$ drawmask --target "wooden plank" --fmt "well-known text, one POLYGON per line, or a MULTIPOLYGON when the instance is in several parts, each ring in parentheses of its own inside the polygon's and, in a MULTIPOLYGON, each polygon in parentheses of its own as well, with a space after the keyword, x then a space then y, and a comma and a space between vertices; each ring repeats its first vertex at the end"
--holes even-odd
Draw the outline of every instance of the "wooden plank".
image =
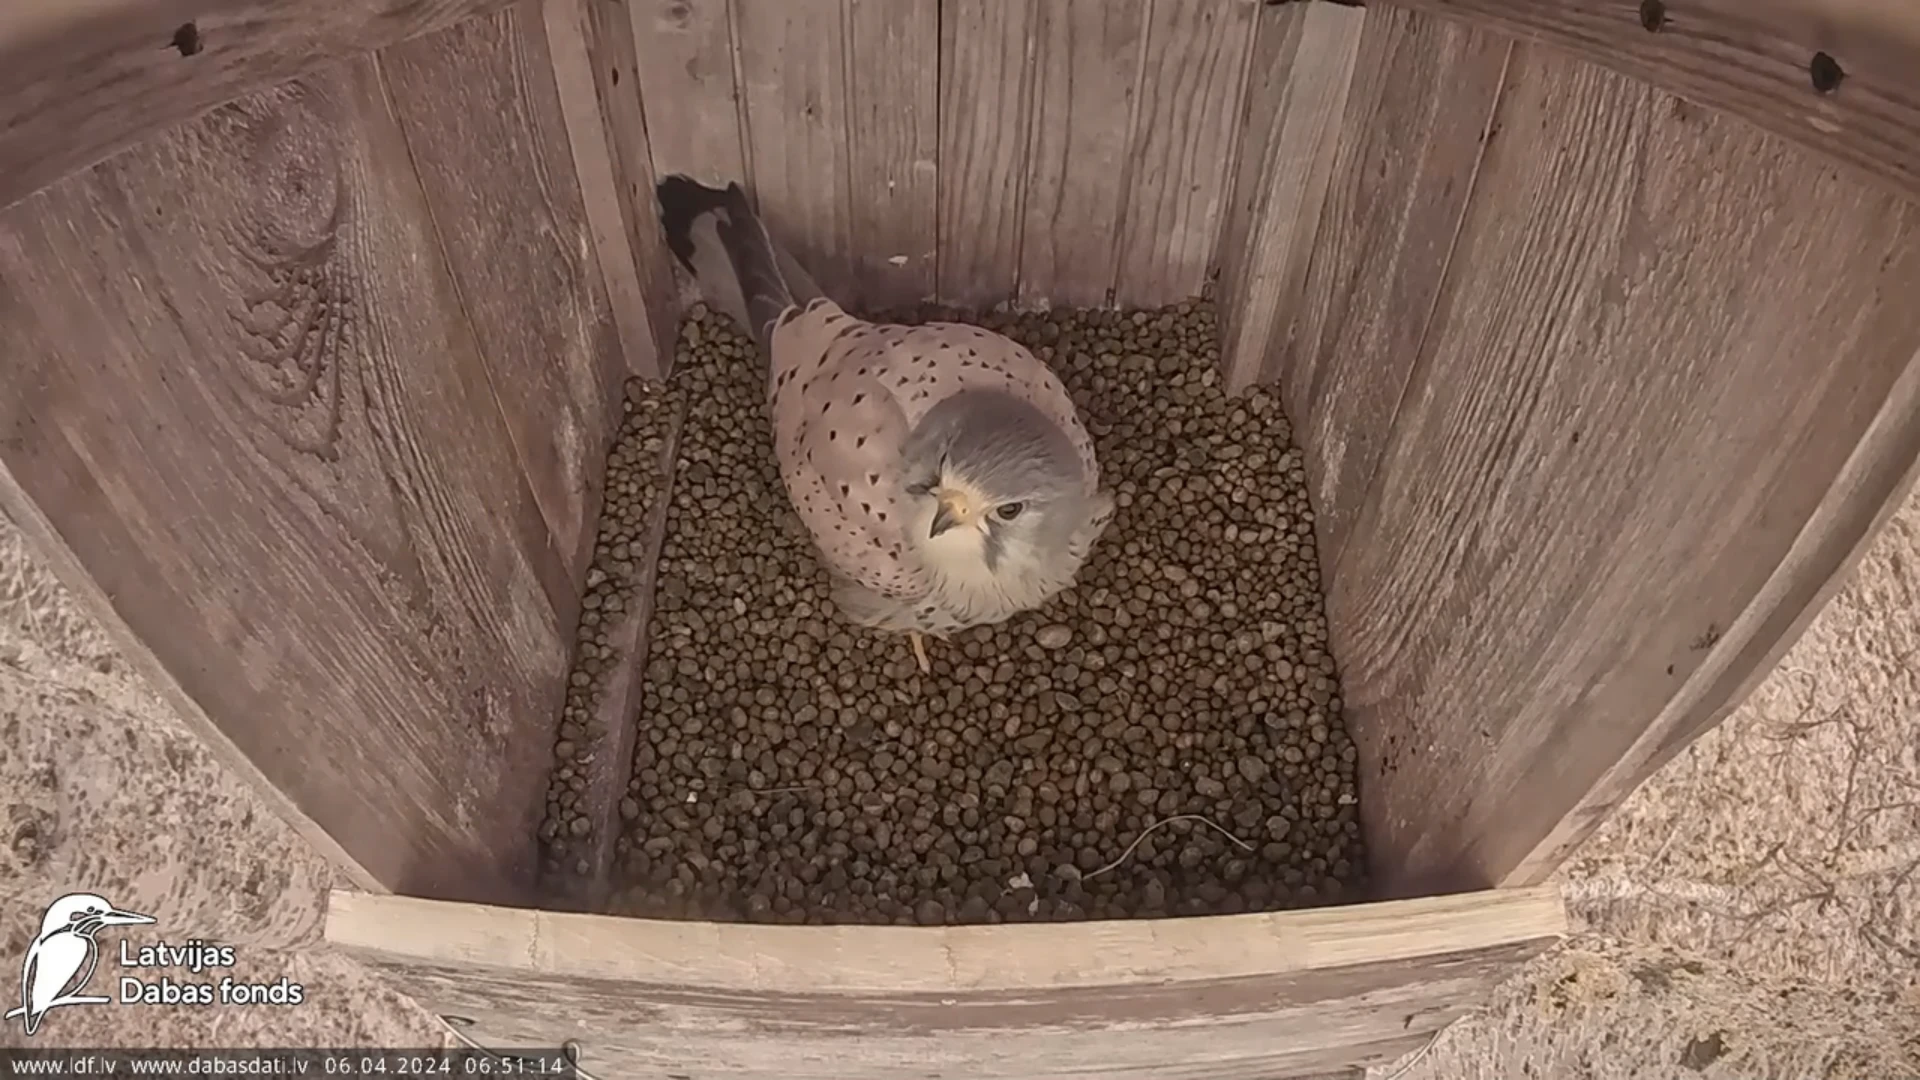
POLYGON ((1445 286, 1369 499, 1330 581, 1330 621, 1361 765, 1369 844, 1390 887, 1414 892, 1539 879, 1647 773, 1672 732, 1697 732, 1801 620, 1912 463, 1913 421, 1881 419, 1920 351, 1920 211, 1741 123, 1548 51, 1517 48, 1445 286), (1864 474, 1843 472, 1872 439, 1864 474))
MULTIPOLYGON (((26 536, 30 548, 105 631, 122 657, 160 695, 225 768, 260 795, 263 802, 355 887, 382 894, 387 889, 372 870, 362 863, 269 779, 259 766, 227 736, 119 612, 114 598, 88 571, 78 555, 24 489, 8 461, 16 453, 19 436, 0 443, 0 513, 26 536)), ((291 949, 310 948, 318 936, 316 926, 283 937, 276 932, 261 943, 270 947, 291 949)), ((208 903, 231 904, 233 892, 200 878, 195 889, 211 892, 208 903)), ((272 911, 277 920, 295 916, 304 903, 286 896, 291 887, 275 898, 293 901, 272 911)), ((241 926, 239 935, 225 935, 226 927, 217 926, 208 933, 222 933, 222 940, 252 940, 261 936, 256 926, 241 926)), ((13 315, 12 293, 0 288, 0 314, 13 315)), ((130 880, 152 872, 150 867, 121 870, 130 880)), ((90 874, 93 889, 104 889, 110 883, 90 874)), ((176 892, 169 901, 192 910, 176 892)), ((318 888, 312 894, 314 906, 321 906, 318 888)), ((152 767, 144 758, 135 767, 145 770, 152 767)), ((131 907, 138 901, 120 901, 131 907)))
POLYGON ((677 289, 654 198, 655 182, 651 144, 645 118, 633 20, 639 11, 618 0, 546 0, 541 6, 568 138, 585 202, 585 212, 631 375, 662 378, 670 368, 679 317, 677 289))
POLYGON ((665 543, 672 486, 685 411, 684 397, 633 404, 634 409, 658 408, 664 414, 655 419, 636 411, 641 431, 659 430, 662 440, 650 489, 658 493, 643 525, 602 517, 598 543, 613 549, 626 528, 639 533, 633 544, 633 574, 615 580, 622 606, 616 614, 602 606, 599 639, 613 654, 602 655, 605 686, 591 698, 591 726, 584 743, 590 748, 585 758, 576 758, 576 768, 586 776, 575 811, 595 826, 584 841, 562 835, 552 844, 567 858, 586 861, 585 873, 561 863, 559 874, 549 874, 544 891, 550 908, 564 905, 582 911, 607 911, 613 888, 618 841, 624 820, 619 807, 633 780, 650 630, 658 566, 665 543))
MULTIPOLYGON (((1309 252, 1285 244, 1289 292, 1266 321, 1271 337, 1240 337, 1236 365, 1259 381, 1277 380, 1307 462, 1322 566, 1337 565, 1356 516, 1364 505, 1452 255, 1505 71, 1510 42, 1447 22, 1384 7, 1368 9, 1351 91, 1333 150, 1332 175, 1309 252)), ((1235 330, 1252 330, 1252 320, 1234 320, 1235 330)))
POLYGON ((519 468, 371 56, 224 107, 0 213, 0 454, 18 487, 88 576, 80 595, 104 598, 188 700, 268 785, 324 830, 360 871, 386 887, 418 894, 516 900, 533 878, 537 816, 565 652, 541 566, 553 564, 540 512, 519 468))
MULTIPOLYGON (((1247 92, 1246 119, 1229 210, 1220 237, 1220 284, 1226 310, 1227 340, 1222 369, 1230 393, 1278 375, 1289 346, 1304 293, 1330 183, 1336 172, 1335 158, 1364 27, 1372 20, 1365 9, 1322 3, 1262 6, 1257 24, 1247 92)), ((1303 407, 1302 397, 1290 392, 1284 398, 1296 410, 1303 407)), ((1340 172, 1344 184, 1364 179, 1340 172)))
POLYGON ((327 940, 385 973, 432 1010, 464 1018, 466 1034, 485 1045, 548 1045, 579 1037, 585 1067, 602 1075, 654 1075, 699 1060, 704 1075, 812 1080, 1090 1076, 1251 1080, 1389 1061, 1483 1000, 1493 984, 1566 933, 1564 910, 1554 886, 1432 899, 1258 915, 985 927, 795 927, 662 921, 501 909, 334 892, 329 908, 327 940))
POLYGON ((647 107, 646 128, 654 169, 660 175, 684 173, 707 183, 751 182, 738 89, 730 10, 735 0, 629 0, 642 98, 647 107))
POLYGON ((986 308, 1013 300, 1017 294, 1033 75, 1034 7, 1032 0, 943 0, 940 21, 940 80, 938 250, 937 286, 941 301, 963 307, 986 308))
POLYGON ((1700 104, 1730 113, 1831 160, 1848 165, 1897 193, 1920 197, 1920 7, 1909 0, 1450 0, 1394 0, 1409 9, 1463 20, 1489 31, 1545 43, 1700 104), (1824 52, 1845 76, 1836 88, 1823 94, 1816 86, 1814 57, 1824 52))
POLYGON ((574 625, 598 513, 607 448, 619 414, 626 365, 594 251, 560 107, 539 5, 506 10, 387 49, 378 62, 466 316, 471 322, 501 414, 565 571, 550 599, 562 626, 574 625))
POLYGON ((1146 40, 1146 0, 1042 0, 1038 17, 1031 145, 1028 155, 1019 280, 1020 301, 1029 305, 1099 306, 1111 303, 1115 280, 1120 220, 1137 88, 1146 40))
POLYGON ((853 290, 843 302, 869 312, 907 306, 934 298, 938 198, 939 44, 939 0, 847 0, 847 93, 850 101, 849 176, 854 273, 853 290))
POLYGON ((1153 3, 1149 9, 1145 65, 1142 69, 1117 265, 1116 300, 1121 307, 1161 305, 1199 295, 1208 282, 1218 234, 1228 202, 1258 4, 1247 0, 1203 3, 1153 3))
POLYGON ((1900 375, 1867 430, 1780 563, 1701 668, 1631 748, 1598 779, 1591 794, 1546 834, 1509 876, 1513 880, 1544 880, 1644 781, 1682 749, 1730 715, 1776 667, 1818 613, 1847 580, 1884 525, 1904 503, 1920 474, 1920 358, 1917 354, 1900 375))
POLYGON ((16 0, 0 5, 0 208, 65 176, 106 159, 117 151, 244 94, 282 82, 338 58, 440 30, 467 17, 502 8, 508 0, 344 0, 319 6, 300 0, 16 0))
MULTIPOLYGON (((1814 514, 1743 617, 1764 623, 1749 627, 1737 623, 1726 635, 1741 648, 1717 651, 1713 659, 1723 662, 1715 680, 1694 680, 1702 695, 1677 722, 1665 726, 1665 738, 1643 770, 1649 774, 1743 703, 1776 666, 1834 594, 1851 578, 1852 570, 1894 513, 1901 508, 1920 474, 1920 356, 1906 367, 1814 514)), ((1618 792, 1622 799, 1633 790, 1622 783, 1618 792)), ((1601 805, 1602 815, 1613 807, 1601 805)))
POLYGON ((735 35, 745 108, 748 158, 752 163, 756 205, 769 228, 830 296, 854 295, 857 283, 853 246, 849 129, 852 118, 845 71, 847 40, 841 0, 735 0, 735 35))

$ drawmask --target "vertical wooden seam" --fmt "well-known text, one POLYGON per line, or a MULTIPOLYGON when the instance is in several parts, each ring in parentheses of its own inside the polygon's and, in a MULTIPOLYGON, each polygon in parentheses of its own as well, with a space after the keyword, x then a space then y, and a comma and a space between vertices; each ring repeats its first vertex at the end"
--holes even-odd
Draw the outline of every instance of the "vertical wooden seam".
MULTIPOLYGON (((1270 137, 1260 141, 1258 171, 1253 175, 1255 186, 1243 224, 1245 231, 1235 240, 1239 248, 1233 274, 1225 275, 1225 241, 1234 221, 1240 182, 1245 175, 1237 158, 1226 211, 1222 216, 1216 244, 1216 264, 1226 278, 1225 284, 1235 295, 1223 296, 1217 324, 1220 335, 1220 369, 1223 380, 1231 393, 1236 385, 1232 376, 1238 358, 1240 332, 1248 292, 1246 285, 1258 224, 1266 219, 1273 197, 1273 184, 1266 182, 1271 172, 1277 140, 1270 137)), ((1248 130, 1256 119, 1253 112, 1256 101, 1249 93, 1243 102, 1239 157, 1247 155, 1248 130)), ((1262 25, 1261 13, 1256 10, 1249 49, 1248 69, 1258 46, 1262 25)), ((1296 38, 1291 49, 1282 49, 1290 69, 1296 63, 1300 33, 1289 33, 1296 38)), ((1283 400, 1283 407, 1298 407, 1295 403, 1283 400)), ((1259 381, 1257 376, 1247 382, 1249 387, 1259 381)))
POLYGON ((854 163, 855 117, 861 107, 855 96, 855 82, 852 74, 855 65, 852 5, 858 0, 839 0, 838 76, 841 102, 841 122, 838 126, 842 175, 839 194, 843 216, 845 241, 850 247, 847 271, 852 280, 850 295, 865 307, 867 283, 861 269, 860 252, 864 251, 868 243, 867 233, 874 221, 873 215, 856 215, 853 188, 855 174, 854 163))
POLYGON ((1023 128, 1019 142, 1021 148, 1018 178, 1013 207, 1014 221, 1011 287, 1006 304, 1010 307, 1017 307, 1020 296, 1026 234, 1026 211, 1031 192, 1031 166, 1035 135, 1038 125, 1035 114, 1041 105, 1037 91, 1040 6, 1045 0, 1030 0, 1020 82, 1021 115, 1023 128))
POLYGON ((740 179, 756 212, 762 212, 758 197, 757 176, 752 150, 749 123, 749 108, 739 30, 738 0, 724 0, 726 7, 727 35, 737 133, 744 176, 740 179))
POLYGON ((1143 148, 1144 134, 1141 129, 1141 106, 1145 85, 1144 79, 1151 48, 1155 0, 1138 0, 1143 5, 1140 43, 1128 119, 1127 150, 1124 158, 1114 221, 1110 233, 1113 239, 1109 263, 1110 270, 1105 305, 1110 308, 1116 305, 1125 225, 1130 208, 1137 171, 1137 163, 1143 148))
MULTIPOLYGON (((646 282, 650 275, 665 274, 664 294, 675 309, 659 313, 645 311, 650 341, 655 351, 654 377, 663 381, 673 373, 676 354, 673 340, 678 334, 679 308, 673 277, 676 261, 665 245, 664 234, 660 232, 660 244, 655 255, 667 265, 650 270, 639 266, 640 252, 631 252, 642 288, 642 304, 648 300, 646 282)), ((634 46, 633 96, 638 105, 637 116, 640 136, 646 149, 647 179, 657 186, 661 176, 656 159, 644 81, 638 69, 642 61, 638 48, 635 8, 630 3, 622 5, 628 16, 624 24, 634 46)), ((649 191, 626 202, 635 214, 645 213, 651 219, 648 228, 660 229, 655 191, 649 191)), ((608 403, 609 447, 624 421, 624 391, 608 403)), ((601 260, 603 287, 611 294, 605 263, 601 260)), ((632 360, 627 358, 627 371, 634 371, 632 360)), ((609 156, 616 152, 610 143, 609 156)))
MULTIPOLYGON (((1369 116, 1363 113, 1355 120, 1352 93, 1373 12, 1345 13, 1330 5, 1311 4, 1257 25, 1255 55, 1273 64, 1276 76, 1260 87, 1266 94, 1256 102, 1271 109, 1266 116, 1249 116, 1248 139, 1255 137, 1250 123, 1259 122, 1259 154, 1236 169, 1227 217, 1242 203, 1241 189, 1252 186, 1244 201, 1244 226, 1226 281, 1229 291, 1222 363, 1228 391, 1235 394, 1267 379, 1279 359, 1298 359, 1299 313, 1311 294, 1311 276, 1344 147, 1369 116), (1261 50, 1262 37, 1273 43, 1271 57, 1261 50)), ((1310 410, 1296 386, 1285 396, 1302 417, 1310 410)))
MULTIPOLYGON (((1384 468, 1406 435, 1397 420, 1413 387, 1425 376, 1431 367, 1428 346, 1435 322, 1448 295, 1448 284, 1460 238, 1478 195, 1478 181, 1493 134, 1507 97, 1516 43, 1509 41, 1504 49, 1498 86, 1482 129, 1480 143, 1468 181, 1468 189, 1455 220, 1450 241, 1413 356, 1387 419, 1388 438, 1376 460, 1364 494, 1355 504, 1354 520, 1357 524, 1379 492, 1384 468)), ((1351 533, 1351 528, 1336 551, 1323 553, 1321 581, 1329 585, 1339 579, 1351 533)))
MULTIPOLYGON (((626 374, 660 378, 670 370, 672 359, 671 343, 650 306, 646 278, 634 243, 632 215, 640 211, 621 191, 620 148, 610 126, 612 119, 600 89, 590 0, 542 0, 536 5, 548 52, 548 74, 553 80, 559 102, 567 151, 570 155, 594 263, 608 303, 626 374), (591 114, 582 116, 576 102, 591 100, 591 114), (621 295, 629 278, 636 295, 623 299, 621 295), (570 94, 567 71, 573 71, 577 82, 570 94), (603 205, 611 206, 615 220, 607 221, 603 205), (623 260, 633 273, 620 272, 623 260), (596 187, 609 198, 595 198, 596 187)), ((605 402, 602 417, 610 433, 620 425, 622 395, 616 394, 605 402)), ((634 95, 644 115, 636 51, 634 95)), ((647 143, 647 164, 653 165, 651 142, 647 143)), ((648 193, 646 206, 652 206, 652 192, 648 193)))
POLYGON ((942 231, 945 170, 943 159, 945 116, 943 105, 947 73, 945 64, 946 16, 946 0, 935 0, 934 38, 935 85, 933 95, 933 142, 932 151, 935 169, 932 222, 933 232, 931 257, 933 261, 931 278, 932 300, 944 297, 941 269, 944 262, 942 231))
POLYGON ((1256 53, 1261 22, 1257 8, 1249 22, 1238 92, 1240 122, 1236 125, 1225 166, 1229 180, 1224 186, 1223 208, 1214 234, 1212 249, 1209 255, 1207 275, 1203 283, 1203 296, 1216 299, 1217 282, 1221 274, 1229 224, 1233 216, 1234 191, 1248 140, 1248 129, 1252 121, 1253 100, 1251 94, 1253 78, 1253 60, 1256 53))
MULTIPOLYGON (((395 104, 381 54, 368 54, 385 113, 407 154, 408 171, 420 193, 419 201, 433 234, 434 248, 447 272, 446 277, 459 313, 480 354, 480 367, 488 388, 488 394, 512 451, 517 470, 539 515, 545 537, 546 556, 560 561, 571 579, 577 553, 559 551, 551 509, 539 498, 538 488, 528 470, 527 456, 502 402, 485 340, 474 318, 458 274, 453 272, 453 261, 445 239, 444 229, 432 199, 425 197, 426 185, 411 138, 395 104)), ((588 514, 597 514, 597 507, 587 507, 588 514)))

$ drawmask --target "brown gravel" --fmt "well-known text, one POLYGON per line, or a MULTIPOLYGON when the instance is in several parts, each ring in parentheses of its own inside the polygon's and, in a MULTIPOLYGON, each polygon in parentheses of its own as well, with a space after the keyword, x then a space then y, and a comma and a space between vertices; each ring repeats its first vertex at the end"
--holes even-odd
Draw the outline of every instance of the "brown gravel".
POLYGON ((617 742, 603 721, 610 676, 632 643, 622 640, 621 614, 636 609, 646 580, 637 557, 667 482, 660 464, 679 403, 676 391, 631 378, 623 406, 625 417, 609 455, 604 502, 583 596, 563 714, 554 747, 554 763, 541 830, 543 870, 556 887, 570 891, 597 869, 590 849, 593 833, 614 823, 596 821, 588 805, 589 774, 597 759, 617 742))
POLYGON ((622 805, 618 913, 786 922, 968 923, 1216 913, 1320 905, 1354 895, 1362 862, 1354 771, 1325 623, 1301 462, 1277 399, 1264 390, 1230 400, 1219 391, 1213 309, 1198 303, 1145 313, 1080 312, 957 318, 1002 330, 1054 365, 1082 410, 1120 509, 1073 589, 1041 610, 929 644, 933 673, 921 676, 904 639, 848 625, 827 601, 827 581, 778 481, 754 349, 728 322, 699 310, 684 327, 673 381, 689 402, 671 499, 630 794, 622 805))

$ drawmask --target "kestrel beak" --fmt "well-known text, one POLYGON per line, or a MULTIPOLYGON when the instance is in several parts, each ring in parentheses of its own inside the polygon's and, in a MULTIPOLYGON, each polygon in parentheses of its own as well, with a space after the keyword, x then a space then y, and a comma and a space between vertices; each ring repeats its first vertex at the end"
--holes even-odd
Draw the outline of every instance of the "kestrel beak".
POLYGON ((971 510, 964 496, 957 492, 943 490, 936 493, 938 504, 931 525, 930 538, 939 536, 957 525, 966 523, 971 516, 971 510))

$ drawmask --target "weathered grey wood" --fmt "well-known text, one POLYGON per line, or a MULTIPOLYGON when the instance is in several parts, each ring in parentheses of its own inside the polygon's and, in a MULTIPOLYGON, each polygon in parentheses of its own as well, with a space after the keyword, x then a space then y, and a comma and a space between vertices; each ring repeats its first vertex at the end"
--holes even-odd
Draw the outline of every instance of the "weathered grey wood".
POLYGON ((647 106, 647 131, 654 168, 658 174, 685 173, 708 183, 744 182, 752 178, 746 155, 731 25, 731 0, 629 0, 642 96, 647 106))
MULTIPOLYGON (((1230 207, 1220 232, 1220 285, 1227 315, 1227 331, 1222 360, 1227 389, 1234 393, 1273 375, 1268 369, 1273 352, 1284 351, 1294 334, 1331 180, 1363 27, 1370 19, 1365 9, 1322 3, 1263 6, 1258 17, 1241 143, 1230 207)), ((1362 178, 1339 173, 1343 186, 1362 178)))
POLYGON ((0 207, 236 97, 283 81, 335 59, 442 29, 464 18, 502 8, 509 0, 343 0, 319 5, 293 0, 12 0, 0 5, 0 207))
POLYGON ((767 226, 831 296, 852 296, 856 290, 849 138, 853 119, 846 80, 847 36, 841 0, 732 0, 735 14, 734 39, 739 59, 745 109, 748 159, 752 162, 754 195, 767 226))
POLYGON ((1120 225, 1140 71, 1145 60, 1147 0, 1045 0, 1039 5, 1030 139, 1018 284, 1023 303, 1098 306, 1112 301, 1120 225))
POLYGON ((850 105, 849 128, 851 231, 854 244, 852 289, 844 301, 868 310, 884 310, 932 299, 935 293, 938 178, 939 0, 847 0, 846 80, 850 105))
POLYGON ((1445 284, 1371 492, 1330 579, 1330 622, 1362 768, 1363 808, 1379 873, 1401 892, 1539 880, 1681 740, 1708 724, 1779 650, 1891 500, 1916 450, 1915 411, 1886 412, 1890 395, 1910 402, 1920 323, 1920 210, 1746 125, 1591 66, 1531 47, 1516 49, 1445 284))
POLYGON ((1199 295, 1207 284, 1219 229, 1225 217, 1258 6, 1253 0, 1223 0, 1205 3, 1153 3, 1149 8, 1145 62, 1141 75, 1117 261, 1116 300, 1122 306, 1155 306, 1199 295))
POLYGON ((607 447, 619 414, 625 361, 602 280, 573 163, 538 2, 472 20, 385 50, 378 59, 391 107, 397 116, 466 317, 470 320, 496 398, 565 572, 550 596, 561 626, 573 626, 590 553, 607 447))
POLYGON ((1516 965, 1554 943, 1567 928, 1556 888, 1544 888, 1262 915, 994 927, 796 927, 668 922, 455 905, 335 892, 328 916, 328 940, 385 973, 430 1008, 462 1018, 467 1036, 490 1045, 550 1045, 577 1038, 585 1067, 601 1075, 646 1076, 700 1062, 700 1075, 798 1080, 913 1080, 930 1077, 1130 1076, 1160 1080, 1263 1080, 1391 1060, 1472 1007, 1516 965))
POLYGON ((1032 95, 1034 7, 1031 0, 943 0, 940 18, 938 289, 940 300, 959 305, 984 308, 1012 300, 1016 295, 1020 260, 1020 231, 1032 95))
POLYGON ((569 142, 597 255, 630 373, 645 378, 661 378, 671 366, 680 302, 654 199, 655 175, 643 104, 633 20, 638 11, 620 0, 544 0, 541 7, 569 142))
MULTIPOLYGON (((1502 82, 1510 43, 1499 37, 1394 8, 1368 8, 1346 106, 1332 151, 1332 174, 1308 251, 1289 244, 1255 257, 1291 259, 1281 280, 1298 286, 1254 334, 1257 311, 1229 298, 1229 323, 1236 332, 1228 369, 1262 381, 1277 381, 1307 460, 1322 564, 1334 567, 1369 491, 1452 254, 1502 82)), ((1223 276, 1223 294, 1235 298, 1230 276, 1223 276)))
MULTIPOLYGON (((81 558, 20 484, 9 459, 17 456, 18 446, 8 445, 0 456, 0 513, 24 535, 37 557, 97 620, 119 652, 231 774, 261 797, 261 803, 290 825, 329 865, 310 868, 306 876, 296 871, 274 889, 276 904, 266 913, 233 907, 234 881, 201 876, 147 908, 133 889, 121 903, 147 914, 178 904, 190 910, 229 909, 227 917, 201 919, 222 940, 285 949, 308 948, 317 943, 326 900, 321 891, 335 870, 339 880, 379 894, 387 889, 375 875, 288 796, 215 722, 115 607, 115 599, 88 571, 81 558), (259 924, 263 913, 271 925, 259 924)), ((141 744, 133 744, 120 776, 136 768, 154 783, 166 783, 171 777, 154 773, 141 744)), ((150 880, 156 868, 151 863, 138 867, 116 867, 113 874, 130 881, 150 880)), ((173 850, 171 861, 184 879, 186 863, 204 849, 173 850)), ((105 891, 115 878, 90 875, 93 889, 105 891)), ((264 823, 248 823, 267 836, 284 836, 264 823)), ((179 738, 168 731, 159 737, 170 741, 179 738)), ((66 743, 60 751, 72 753, 77 747, 66 743)), ((130 727, 137 721, 128 714, 124 720, 130 727)), ((1 291, 0 303, 10 298, 1 291)))
POLYGON ((371 55, 219 109, 0 212, 0 451, 18 495, 71 555, 68 584, 143 642, 211 741, 330 836, 352 871, 396 891, 475 898, 519 898, 533 877, 535 823, 565 650, 547 586, 560 564, 510 441, 371 55))
POLYGON ((1920 197, 1920 55, 1920 6, 1906 0, 1394 0, 1402 7, 1463 20, 1477 28, 1543 42, 1680 96, 1736 116, 1809 149, 1821 158, 1854 167, 1898 193, 1920 197), (1835 91, 1820 93, 1812 73, 1813 57, 1822 51, 1838 63, 1845 76, 1835 91))

